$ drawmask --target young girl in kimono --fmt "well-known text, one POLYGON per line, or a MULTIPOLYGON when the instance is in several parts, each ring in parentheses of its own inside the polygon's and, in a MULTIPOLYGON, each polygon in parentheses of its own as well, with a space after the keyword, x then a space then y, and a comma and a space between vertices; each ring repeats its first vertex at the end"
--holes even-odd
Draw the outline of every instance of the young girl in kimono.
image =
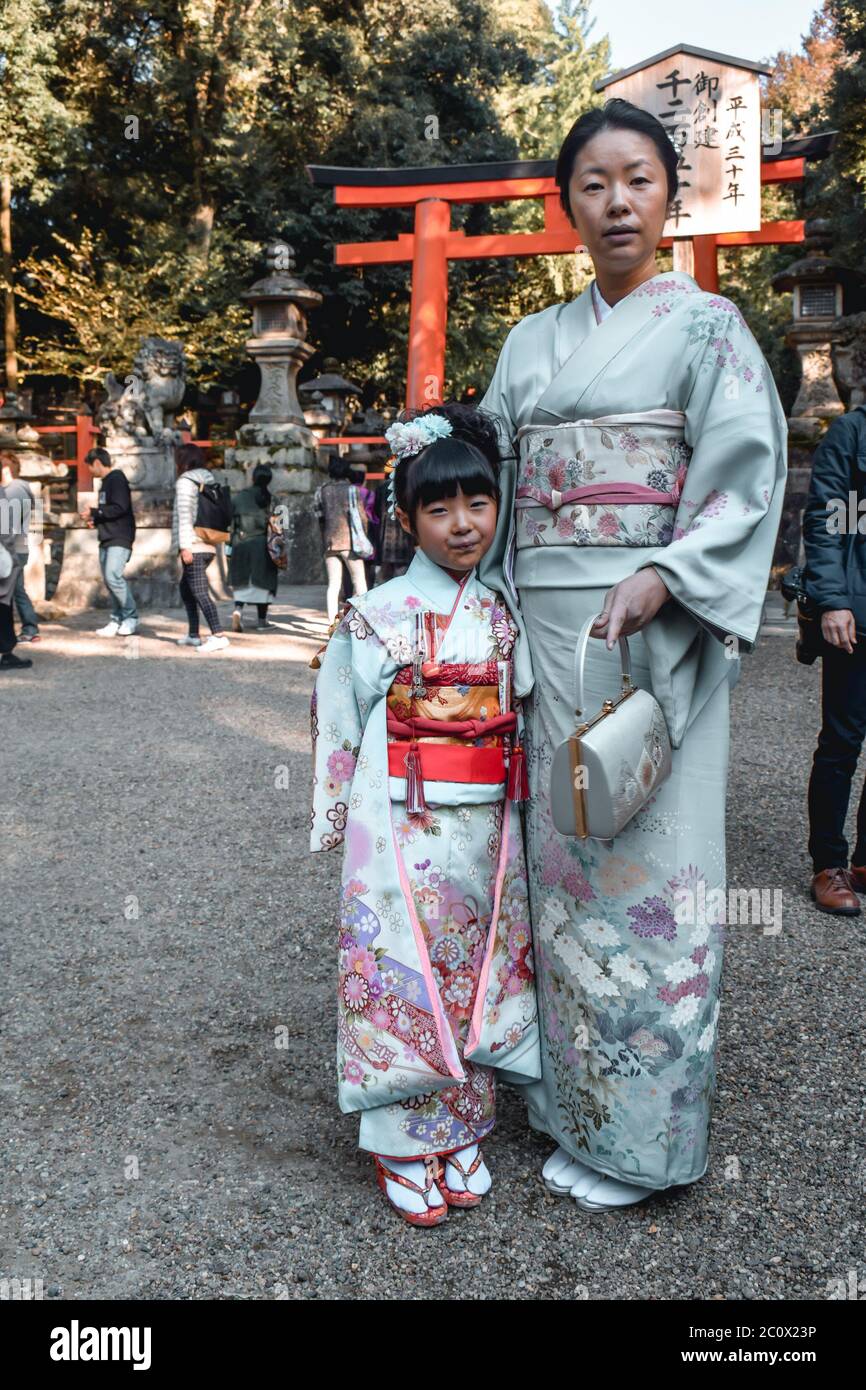
POLYGON ((407 573, 351 600, 323 652, 312 705, 314 764, 313 851, 344 847, 339 933, 338 1093, 341 1110, 361 1112, 359 1146, 373 1154, 378 1184, 398 1214, 413 1225, 437 1226, 453 1207, 477 1206, 492 1184, 479 1144, 494 1128, 494 1070, 520 1083, 539 1077, 538 1034, 520 807, 526 788, 519 712, 514 708, 511 675, 517 629, 500 596, 479 582, 476 567, 493 540, 497 520, 499 455, 494 421, 470 407, 451 404, 404 416, 386 435, 395 457, 389 505, 419 547, 407 573))

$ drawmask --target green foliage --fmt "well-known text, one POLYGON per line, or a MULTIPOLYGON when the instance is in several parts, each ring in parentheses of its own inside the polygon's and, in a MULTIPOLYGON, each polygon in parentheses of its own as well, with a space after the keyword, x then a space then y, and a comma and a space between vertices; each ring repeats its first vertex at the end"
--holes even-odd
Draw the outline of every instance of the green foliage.
MULTIPOLYGON (((38 64, 22 33, 37 30, 54 65, 43 109, 33 100, 45 139, 26 141, 32 164, 16 164, 16 243, 25 249, 17 280, 28 374, 63 372, 82 380, 125 369, 142 330, 182 337, 199 384, 233 379, 244 364, 245 313, 236 297, 262 269, 255 251, 277 234, 296 247, 299 272, 326 297, 310 331, 321 350, 395 402, 402 397, 408 328, 409 264, 361 269, 334 265, 334 243, 393 238, 412 229, 412 209, 357 210, 334 207, 332 191, 310 185, 307 163, 395 167, 554 156, 564 130, 584 106, 596 102, 591 81, 608 69, 607 41, 589 44, 586 0, 566 0, 555 20, 543 0, 375 0, 256 0, 242 7, 231 0, 70 0, 8 0, 20 17, 3 73, 12 105, 38 64)), ((575 292, 582 279, 564 257, 451 263, 448 389, 484 384, 506 331, 518 317, 575 292)), ((452 225, 470 234, 531 228, 541 209, 529 202, 504 206, 456 205, 452 225)))
POLYGON ((863 246, 866 239, 866 68, 866 13, 862 5, 843 0, 827 0, 826 7, 842 47, 841 59, 836 67, 827 105, 830 128, 839 131, 833 157, 817 168, 807 190, 820 212, 832 219, 834 230, 834 254, 853 268, 863 269, 863 246))
POLYGON ((48 6, 40 0, 0 0, 0 170, 11 177, 13 188, 27 187, 32 203, 37 206, 45 200, 50 191, 53 168, 62 156, 63 135, 74 117, 51 89, 59 74, 56 40, 49 23, 48 6))
MULTIPOLYGON (((345 372, 396 404, 403 395, 409 312, 409 264, 360 268, 334 265, 334 243, 391 239, 413 228, 413 210, 336 208, 331 191, 311 185, 305 165, 401 167, 552 157, 579 112, 603 102, 592 83, 611 68, 608 40, 593 38, 588 0, 565 0, 553 11, 541 0, 324 0, 0 0, 0 169, 12 174, 16 286, 27 376, 62 374, 84 381, 127 370, 141 335, 151 331, 183 340, 197 384, 237 382, 249 369, 244 349, 249 317, 238 293, 263 271, 259 249, 277 235, 296 247, 298 271, 325 299, 311 319, 311 336, 323 355, 337 356, 345 372)), ((783 110, 785 135, 833 125, 841 131, 837 156, 810 171, 807 192, 835 222, 838 252, 856 266, 865 235, 863 193, 866 182, 866 17, 860 4, 825 0, 798 55, 779 55, 767 97, 783 110)), ((580 292, 590 272, 574 258, 550 256, 450 263, 447 391, 484 386, 508 328, 522 316, 580 292)), ((758 246, 722 257, 723 289, 742 306, 789 400, 796 385, 793 360, 781 342, 790 303, 770 291, 770 277, 801 250, 758 246)), ((468 235, 537 229, 543 224, 540 204, 527 200, 500 205, 455 204, 451 224, 468 235)), ((764 189, 765 217, 802 217, 800 199, 782 188, 764 189)))

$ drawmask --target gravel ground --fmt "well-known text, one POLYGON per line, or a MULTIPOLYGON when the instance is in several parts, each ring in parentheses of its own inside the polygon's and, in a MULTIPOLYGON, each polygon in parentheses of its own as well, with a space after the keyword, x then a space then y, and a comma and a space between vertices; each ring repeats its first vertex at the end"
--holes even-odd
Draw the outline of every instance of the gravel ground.
POLYGON ((307 855, 309 658, 323 629, 321 589, 284 590, 274 612, 280 631, 236 638, 230 652, 207 659, 174 646, 182 614, 149 615, 138 640, 96 638, 104 613, 45 625, 30 674, 0 675, 6 743, 2 801, 4 954, 8 959, 0 1276, 42 1279, 46 1297, 127 1299, 420 1298, 825 1299, 834 1280, 866 1282, 861 1216, 866 1178, 863 1133, 864 920, 823 917, 809 903, 803 796, 819 713, 819 671, 796 666, 790 639, 775 632, 748 660, 734 700, 729 812, 730 882, 783 890, 783 930, 777 937, 749 925, 729 929, 721 1036, 721 1068, 709 1172, 700 1183, 624 1212, 590 1216, 545 1192, 538 1174, 551 1143, 527 1130, 518 1093, 502 1088, 501 1122, 488 1151, 495 1189, 479 1210, 456 1213, 436 1232, 409 1230, 374 1188, 369 1160, 355 1149, 356 1121, 337 1110, 332 1076, 334 966, 331 925, 339 874, 337 857, 307 855))

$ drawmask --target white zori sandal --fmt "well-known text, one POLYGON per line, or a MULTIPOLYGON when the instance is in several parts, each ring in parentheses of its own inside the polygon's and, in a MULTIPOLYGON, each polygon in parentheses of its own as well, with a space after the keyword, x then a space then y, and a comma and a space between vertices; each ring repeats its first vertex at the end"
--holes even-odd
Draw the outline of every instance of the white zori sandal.
POLYGON ((435 1156, 422 1159, 403 1161, 374 1155, 378 1184, 392 1207, 411 1225, 429 1227, 440 1224, 447 1218, 448 1208, 436 1184, 439 1174, 439 1157, 435 1156))

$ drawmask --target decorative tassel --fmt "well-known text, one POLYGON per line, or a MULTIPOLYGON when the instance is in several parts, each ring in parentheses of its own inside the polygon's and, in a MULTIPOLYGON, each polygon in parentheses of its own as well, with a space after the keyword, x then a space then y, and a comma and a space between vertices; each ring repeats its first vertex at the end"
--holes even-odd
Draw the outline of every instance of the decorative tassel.
POLYGON ((417 743, 413 742, 410 747, 406 760, 407 774, 407 788, 406 807, 408 815, 423 814, 427 809, 424 794, 424 788, 419 749, 417 743))
POLYGON ((522 802, 529 799, 529 790, 524 751, 522 745, 519 743, 513 748, 510 761, 507 788, 507 795, 514 802, 522 802))

